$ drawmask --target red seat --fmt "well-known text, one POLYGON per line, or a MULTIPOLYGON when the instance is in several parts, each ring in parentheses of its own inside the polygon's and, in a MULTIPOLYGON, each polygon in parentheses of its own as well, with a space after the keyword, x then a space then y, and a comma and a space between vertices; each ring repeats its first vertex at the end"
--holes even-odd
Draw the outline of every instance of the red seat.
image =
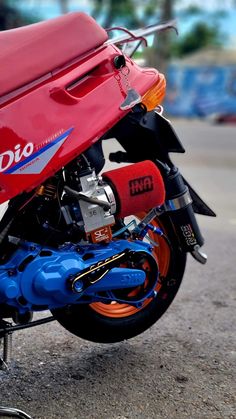
POLYGON ((26 84, 31 82, 83 54, 103 44, 107 39, 107 32, 97 24, 94 19, 83 13, 76 12, 50 20, 11 30, 0 32, 0 96, 8 93, 26 84))

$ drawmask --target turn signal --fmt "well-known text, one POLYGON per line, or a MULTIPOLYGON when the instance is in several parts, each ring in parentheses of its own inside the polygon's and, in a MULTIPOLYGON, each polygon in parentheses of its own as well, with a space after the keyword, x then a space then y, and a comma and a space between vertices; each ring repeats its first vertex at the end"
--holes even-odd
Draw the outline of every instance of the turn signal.
POLYGON ((146 92, 142 99, 142 103, 146 106, 147 110, 150 111, 154 109, 158 105, 162 102, 165 96, 166 88, 166 81, 165 76, 161 73, 159 73, 159 78, 157 82, 146 92))

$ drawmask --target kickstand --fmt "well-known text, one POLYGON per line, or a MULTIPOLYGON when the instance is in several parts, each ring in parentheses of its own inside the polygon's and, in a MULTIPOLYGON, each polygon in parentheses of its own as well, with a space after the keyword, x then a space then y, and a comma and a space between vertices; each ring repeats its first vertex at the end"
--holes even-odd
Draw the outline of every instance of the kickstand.
POLYGON ((0 323, 0 328, 3 330, 1 334, 0 335, 0 345, 2 340, 3 342, 2 357, 0 357, 0 369, 5 370, 5 371, 8 370, 8 363, 11 355, 12 349, 12 332, 7 331, 7 327, 11 326, 11 324, 3 320, 0 323))
MULTIPOLYGON (((8 362, 9 362, 12 350, 12 334, 13 333, 5 331, 7 332, 3 332, 0 336, 0 344, 2 339, 3 343, 2 356, 2 359, 0 356, 0 369, 5 370, 5 371, 8 370, 8 362)), ((4 326, 6 327, 10 325, 9 323, 5 322, 4 321, 4 326)))
MULTIPOLYGON (((7 371, 9 367, 8 366, 9 359, 11 354, 12 346, 12 332, 10 332, 6 329, 11 326, 11 324, 3 320, 1 321, 0 322, 0 329, 2 329, 2 331, 0 335, 0 345, 3 340, 2 358, 1 356, 0 359, 0 369, 7 371)), ((19 409, 0 406, 0 417, 12 417, 28 419, 32 419, 29 415, 19 409)))
POLYGON ((1 406, 0 407, 0 417, 13 417, 25 419, 32 419, 29 415, 22 411, 18 409, 5 407, 1 406))

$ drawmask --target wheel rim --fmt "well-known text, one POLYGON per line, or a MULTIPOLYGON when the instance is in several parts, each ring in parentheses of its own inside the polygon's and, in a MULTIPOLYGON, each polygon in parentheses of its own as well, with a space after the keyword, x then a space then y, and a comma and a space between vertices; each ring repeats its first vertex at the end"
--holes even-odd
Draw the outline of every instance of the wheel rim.
MULTIPOLYGON (((98 313, 106 317, 114 318, 118 318, 127 317, 136 314, 149 304, 152 300, 152 298, 148 298, 143 304, 142 308, 137 308, 128 304, 120 304, 116 302, 112 302, 110 305, 98 302, 90 304, 91 308, 98 313)), ((159 275, 164 278, 167 274, 170 262, 170 258, 171 252, 169 247, 166 241, 152 232, 149 232, 149 236, 153 241, 158 242, 159 246, 154 247, 153 255, 157 261, 159 270, 159 275)), ((152 225, 161 228, 163 231, 163 227, 159 221, 159 220, 152 220, 152 225)), ((146 214, 144 212, 137 215, 137 219, 143 219, 146 214)), ((161 283, 158 283, 155 289, 158 293, 162 287, 161 283)))

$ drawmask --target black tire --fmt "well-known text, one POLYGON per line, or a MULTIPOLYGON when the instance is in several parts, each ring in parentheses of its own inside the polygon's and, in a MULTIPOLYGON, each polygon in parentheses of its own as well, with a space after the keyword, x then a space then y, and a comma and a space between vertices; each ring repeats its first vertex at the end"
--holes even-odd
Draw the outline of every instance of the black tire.
MULTIPOLYGON (((162 286, 156 297, 147 305, 136 313, 127 317, 117 318, 108 317, 101 314, 96 311, 88 304, 71 305, 67 307, 53 310, 52 313, 58 322, 71 333, 79 337, 90 341, 102 343, 109 343, 122 341, 133 337, 145 331, 157 321, 166 311, 176 295, 182 280, 185 269, 186 261, 186 254, 181 251, 174 233, 168 218, 166 216, 162 221, 158 220, 158 224, 164 229, 170 243, 170 261, 167 273, 162 280, 162 286)), ((158 240, 164 240, 163 237, 158 240)))

